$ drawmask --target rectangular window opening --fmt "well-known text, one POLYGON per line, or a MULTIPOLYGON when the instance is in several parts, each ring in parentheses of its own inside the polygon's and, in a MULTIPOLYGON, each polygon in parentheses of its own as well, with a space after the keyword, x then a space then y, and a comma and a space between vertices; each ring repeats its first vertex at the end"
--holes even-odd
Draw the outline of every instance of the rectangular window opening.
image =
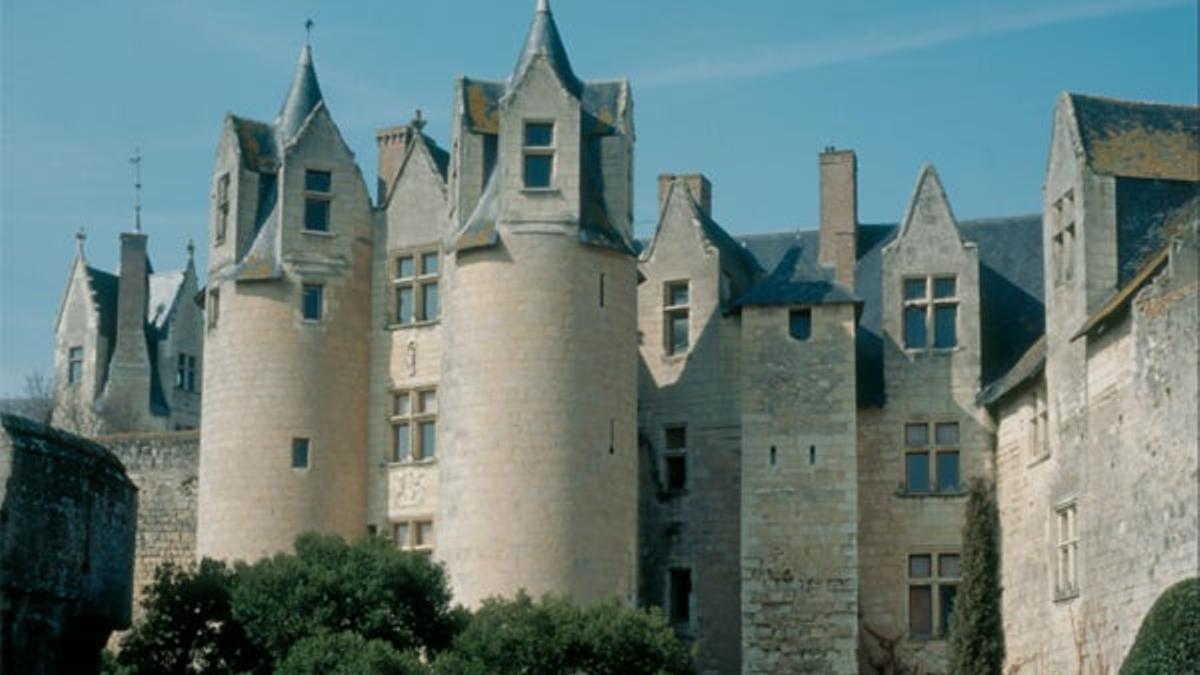
POLYGON ((435 250, 406 253, 395 258, 393 278, 393 285, 395 294, 394 323, 403 326, 421 322, 429 322, 437 320, 440 315, 439 277, 440 273, 440 252, 435 250))
POLYGON ((306 469, 309 467, 310 455, 310 440, 307 438, 294 438, 292 442, 292 469, 306 469))
POLYGON ((437 447, 437 417, 438 407, 436 390, 431 388, 394 391, 391 414, 388 421, 391 427, 392 439, 391 462, 397 463, 432 459, 436 457, 437 447))
POLYGON ((789 332, 791 337, 800 341, 806 341, 811 337, 812 323, 812 316, 811 309, 792 310, 789 314, 789 332))
POLYGON ((68 349, 68 365, 67 380, 69 384, 74 384, 82 381, 83 367, 83 348, 80 346, 73 346, 68 349))
POLYGON ((669 573, 669 615, 672 622, 676 624, 689 623, 691 616, 691 606, 692 585, 691 570, 687 568, 672 568, 669 573))
POLYGON ((302 311, 303 319, 307 321, 321 321, 323 313, 323 286, 319 284, 303 284, 302 293, 302 311))

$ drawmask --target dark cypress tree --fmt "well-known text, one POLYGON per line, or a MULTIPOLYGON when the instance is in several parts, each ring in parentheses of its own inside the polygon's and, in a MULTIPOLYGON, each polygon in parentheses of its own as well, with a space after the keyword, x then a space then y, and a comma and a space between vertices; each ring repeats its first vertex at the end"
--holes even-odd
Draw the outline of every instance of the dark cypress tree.
POLYGON ((1001 673, 1004 657, 1004 640, 1001 610, 999 535, 999 522, 993 484, 983 478, 975 477, 970 482, 963 537, 962 566, 962 580, 956 598, 950 625, 950 673, 964 675, 997 675, 1001 673))

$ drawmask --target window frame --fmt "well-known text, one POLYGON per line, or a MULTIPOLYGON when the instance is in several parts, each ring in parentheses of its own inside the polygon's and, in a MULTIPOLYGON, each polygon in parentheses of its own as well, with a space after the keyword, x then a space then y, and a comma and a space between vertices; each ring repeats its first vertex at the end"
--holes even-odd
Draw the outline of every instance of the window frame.
POLYGON ((527 191, 551 191, 556 189, 556 152, 558 136, 558 129, 555 120, 540 119, 525 119, 522 126, 522 190, 527 191), (546 185, 531 185, 529 179, 529 169, 528 162, 531 157, 547 158, 549 162, 549 170, 546 185), (548 126, 550 130, 550 139, 547 145, 530 145, 529 140, 529 133, 530 127, 548 126))
POLYGON ((227 171, 218 176, 215 199, 216 207, 216 217, 214 237, 215 245, 223 244, 227 236, 229 211, 230 210, 229 189, 231 182, 231 173, 227 171))
POLYGON ((909 640, 922 641, 945 640, 949 637, 950 611, 944 611, 946 600, 945 589, 953 588, 953 599, 957 599, 957 593, 962 581, 962 555, 960 550, 949 548, 935 548, 909 551, 904 559, 905 570, 905 632, 909 640), (913 614, 912 591, 918 588, 927 588, 929 592, 929 625, 930 629, 928 634, 913 632, 913 614), (913 576, 913 558, 927 557, 929 561, 929 576, 913 576), (944 575, 942 571, 942 558, 956 558, 959 566, 957 575, 944 575))
POLYGON ((961 294, 960 275, 949 273, 934 273, 917 275, 904 275, 901 280, 900 342, 905 352, 952 352, 961 348, 961 294), (949 346, 937 346, 937 309, 952 308, 954 312, 954 336, 953 344, 949 346), (909 346, 908 341, 908 310, 921 310, 923 314, 924 344, 919 346, 909 346), (937 281, 951 280, 954 284, 954 294, 939 298, 936 289, 937 281), (908 298, 907 287, 909 281, 924 281, 924 294, 920 297, 908 298))
POLYGON ((406 328, 417 326, 434 324, 440 321, 442 305, 440 278, 445 258, 439 246, 428 246, 395 251, 391 253, 392 306, 389 313, 388 328, 406 328), (409 321, 403 321, 400 309, 400 298, 403 289, 408 289, 411 305, 409 321), (429 317, 428 312, 426 292, 428 288, 433 288, 437 296, 435 316, 429 317), (412 274, 408 276, 401 276, 402 260, 412 260, 412 274), (436 261, 436 270, 432 272, 426 270, 426 259, 432 255, 436 261))
POLYGON ((333 184, 334 172, 331 168, 313 167, 304 167, 304 207, 302 227, 302 231, 309 234, 324 235, 332 234, 333 219, 332 204, 334 197, 333 184), (323 228, 310 227, 310 206, 316 203, 322 203, 325 210, 323 228), (323 191, 318 189, 310 189, 309 184, 310 174, 326 174, 328 178, 328 189, 323 191))
POLYGON ((692 567, 677 565, 672 565, 667 569, 665 608, 665 615, 673 627, 691 627, 695 614, 692 606, 695 600, 695 580, 692 567), (686 578, 686 591, 682 597, 682 603, 677 582, 686 578))
POLYGON ((436 531, 434 518, 430 516, 419 516, 399 521, 392 521, 390 534, 393 544, 400 550, 428 555, 432 555, 436 542, 436 531), (422 535, 422 526, 428 526, 428 530, 431 535, 427 542, 422 535), (405 533, 403 542, 399 541, 400 537, 396 535, 402 526, 405 533))
POLYGON ((962 425, 959 419, 935 418, 926 420, 912 420, 902 423, 901 435, 903 479, 901 485, 901 493, 910 496, 941 496, 952 495, 956 496, 965 494, 962 478, 962 425), (925 490, 911 490, 908 467, 909 456, 920 455, 926 457, 926 480, 929 487, 925 490), (956 485, 952 488, 943 488, 939 468, 939 458, 952 455, 956 457, 956 485), (938 428, 954 424, 956 429, 957 444, 941 443, 937 436, 938 428), (925 443, 918 445, 909 443, 908 432, 910 427, 925 427, 925 443))
POLYGON ((788 318, 788 331, 789 337, 799 342, 806 342, 810 341, 812 337, 813 321, 813 312, 811 307, 794 307, 789 309, 788 318), (795 330, 796 324, 798 318, 803 320, 802 323, 805 329, 802 336, 797 334, 795 330))
POLYGON ((75 385, 81 383, 84 376, 84 347, 80 345, 73 345, 68 347, 67 354, 67 385, 75 385))
POLYGON ((196 393, 196 384, 197 358, 182 351, 177 353, 175 387, 177 390, 189 393, 196 393))
POLYGON ((213 288, 208 290, 208 295, 205 308, 206 318, 206 329, 210 331, 215 330, 218 326, 220 311, 220 292, 219 288, 213 288))
POLYGON ((300 308, 302 321, 306 323, 320 323, 324 321, 325 317, 325 309, 324 284, 313 282, 303 282, 301 286, 300 308), (316 305, 315 316, 310 316, 309 309, 309 295, 310 291, 315 291, 316 299, 316 305))
POLYGON ((666 356, 683 356, 689 353, 692 346, 691 336, 690 313, 691 286, 690 279, 676 279, 663 282, 663 346, 666 356), (676 337, 674 320, 684 319, 684 343, 681 348, 675 348, 676 337), (682 287, 686 296, 684 304, 674 304, 674 296, 673 291, 682 287))
POLYGON ((390 449, 388 453, 388 463, 393 464, 412 464, 429 463, 436 460, 438 447, 438 388, 434 385, 425 385, 408 388, 395 388, 391 389, 392 407, 388 420, 390 431, 390 449), (422 440, 422 430, 429 424, 433 424, 433 453, 426 457, 422 440), (400 426, 407 426, 408 452, 407 457, 399 457, 397 440, 400 426), (408 402, 407 411, 397 411, 396 401, 402 396, 407 397, 408 402), (424 409, 424 396, 432 394, 434 403, 431 410, 424 409))
POLYGON ((1055 505, 1052 512, 1052 525, 1054 536, 1054 562, 1051 567, 1054 571, 1053 585, 1055 602, 1068 601, 1078 597, 1080 593, 1078 573, 1079 567, 1079 543, 1078 512, 1076 499, 1072 498, 1055 505))
POLYGON ((678 495, 686 493, 690 487, 687 450, 689 443, 688 426, 682 423, 663 425, 664 440, 662 458, 664 488, 667 494, 678 495), (672 478, 672 465, 681 467, 682 482, 676 486, 672 478), (679 432, 683 433, 683 444, 677 447, 672 446, 672 432, 679 432))
POLYGON ((311 437, 304 437, 292 436, 290 464, 293 471, 300 472, 307 472, 312 466, 312 447, 313 445, 311 437), (297 464, 297 449, 302 445, 304 449, 303 464, 297 464))

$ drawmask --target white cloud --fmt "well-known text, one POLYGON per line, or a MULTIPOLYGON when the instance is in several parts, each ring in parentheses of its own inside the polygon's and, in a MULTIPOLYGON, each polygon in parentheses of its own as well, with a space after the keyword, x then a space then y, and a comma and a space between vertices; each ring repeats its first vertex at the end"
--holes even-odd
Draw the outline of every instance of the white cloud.
POLYGON ((711 81, 746 79, 774 75, 875 58, 888 55, 919 50, 978 37, 1018 32, 1053 25, 1174 6, 1190 4, 1192 0, 1102 0, 1083 4, 1054 4, 1005 11, 993 5, 987 12, 963 16, 911 31, 895 28, 748 49, 737 54, 717 54, 698 56, 689 60, 647 71, 633 78, 643 89, 711 81))

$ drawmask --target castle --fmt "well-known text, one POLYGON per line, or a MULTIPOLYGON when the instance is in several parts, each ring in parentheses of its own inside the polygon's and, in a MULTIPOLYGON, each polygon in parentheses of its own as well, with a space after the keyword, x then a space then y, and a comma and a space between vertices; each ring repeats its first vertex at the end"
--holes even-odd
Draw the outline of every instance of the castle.
MULTIPOLYGON (((423 121, 381 130, 375 200, 322 96, 307 43, 279 116, 271 124, 231 115, 224 122, 212 179, 207 288, 197 293, 191 264, 170 290, 149 271, 143 234, 123 234, 120 278, 93 270, 78 256, 59 321, 56 363, 60 403, 82 395, 89 411, 124 410, 105 432, 200 428, 197 482, 171 498, 182 547, 166 555, 252 559, 287 549, 302 530, 386 537, 445 562, 456 599, 468 604, 521 589, 660 606, 682 635, 696 643, 701 670, 714 673, 883 672, 902 666, 944 670, 948 621, 958 582, 966 479, 977 474, 996 478, 1002 518, 1009 669, 1062 673, 1079 662, 1119 664, 1151 602, 1168 584, 1197 573, 1197 247, 1200 132, 1196 109, 1065 94, 1057 101, 1042 215, 958 222, 933 166, 924 165, 899 224, 858 223, 855 153, 831 148, 819 154, 821 223, 817 231, 733 237, 712 218, 713 186, 700 174, 660 176, 658 226, 650 241, 635 240, 632 223, 633 100, 628 81, 592 82, 577 78, 547 3, 540 0, 515 67, 506 80, 457 79, 449 149, 425 135, 423 121), (202 373, 203 416, 196 407, 188 372, 202 373)), ((170 462, 170 433, 149 440, 107 436, 145 492, 170 462)), ((181 455, 192 459, 196 432, 180 431, 181 455)))

